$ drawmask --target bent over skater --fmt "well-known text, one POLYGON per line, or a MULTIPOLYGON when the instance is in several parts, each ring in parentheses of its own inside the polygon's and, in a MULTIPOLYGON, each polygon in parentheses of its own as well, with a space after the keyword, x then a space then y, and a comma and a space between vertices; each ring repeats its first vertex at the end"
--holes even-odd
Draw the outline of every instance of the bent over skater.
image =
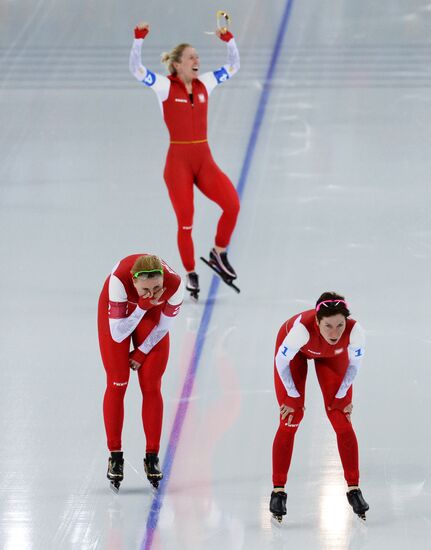
POLYGON ((304 415, 305 391, 307 372, 307 360, 313 359, 315 365, 316 373, 323 396, 326 414, 336 434, 338 449, 347 485, 347 498, 355 513, 365 520, 365 513, 369 508, 362 495, 359 485, 359 473, 358 444, 351 420, 352 404, 352 384, 359 369, 364 351, 364 334, 359 324, 350 317, 350 312, 344 297, 333 292, 325 292, 319 298, 314 309, 297 314, 284 323, 278 333, 275 349, 274 374, 276 395, 280 408, 280 423, 273 442, 273 490, 270 501, 270 510, 274 518, 280 522, 286 513, 287 496, 285 488, 292 455, 295 435, 304 415))
POLYGON ((124 415, 124 400, 131 369, 137 372, 142 398, 142 419, 146 440, 146 453, 144 461, 144 468, 150 483, 156 487, 163 476, 160 470, 158 457, 162 427, 163 405, 161 382, 169 356, 169 331, 183 301, 184 286, 179 275, 157 256, 146 254, 134 254, 123 259, 115 265, 105 282, 99 299, 98 314, 98 329, 100 350, 107 380, 103 409, 108 448, 110 452, 107 476, 117 491, 123 478, 122 430, 124 415))

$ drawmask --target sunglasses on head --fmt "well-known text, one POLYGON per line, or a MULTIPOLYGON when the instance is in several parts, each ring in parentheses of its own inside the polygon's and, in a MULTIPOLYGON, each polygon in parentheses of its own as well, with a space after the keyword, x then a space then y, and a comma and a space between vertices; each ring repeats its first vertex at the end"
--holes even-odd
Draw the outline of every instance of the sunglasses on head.
POLYGON ((344 304, 346 308, 348 308, 347 303, 345 300, 325 300, 321 302, 316 306, 316 314, 322 306, 326 307, 327 308, 336 307, 340 304, 344 304))
POLYGON ((137 278, 141 275, 143 274, 154 273, 160 273, 160 275, 163 275, 163 270, 161 269, 155 269, 151 270, 143 270, 136 272, 133 276, 133 278, 137 278))

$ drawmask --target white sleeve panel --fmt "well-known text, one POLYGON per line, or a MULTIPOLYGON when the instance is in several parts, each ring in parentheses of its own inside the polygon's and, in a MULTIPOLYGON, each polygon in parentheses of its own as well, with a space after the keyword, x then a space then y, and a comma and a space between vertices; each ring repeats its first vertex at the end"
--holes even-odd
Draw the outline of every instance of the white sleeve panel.
POLYGON ((306 327, 301 322, 302 315, 299 315, 283 342, 284 345, 297 351, 303 347, 310 340, 310 335, 306 327))
POLYGON ((227 44, 227 63, 225 66, 227 69, 230 77, 237 73, 240 68, 240 57, 238 49, 234 37, 227 44))
POLYGON ((165 316, 162 312, 160 318, 158 325, 155 326, 150 333, 146 338, 142 344, 137 347, 144 353, 148 354, 151 350, 168 332, 173 322, 174 317, 165 316))
POLYGON ((183 280, 181 279, 180 285, 173 295, 169 298, 168 303, 171 305, 176 306, 182 304, 184 296, 185 286, 183 280))
POLYGON ((285 387, 287 392, 290 397, 299 397, 300 395, 295 386, 290 369, 290 362, 298 352, 300 348, 304 346, 309 341, 309 333, 305 326, 300 322, 301 316, 299 316, 296 320, 292 328, 284 339, 277 352, 275 362, 278 373, 285 387))
POLYGON ((112 318, 109 319, 109 323, 111 335, 114 341, 118 343, 122 342, 126 338, 133 332, 145 314, 147 312, 136 306, 136 309, 127 317, 118 319, 112 318))
POLYGON ((114 302, 127 302, 127 294, 124 286, 121 280, 115 275, 111 274, 109 281, 109 287, 108 291, 109 295, 109 301, 114 302))
POLYGON ((204 84, 207 90, 209 96, 216 86, 217 86, 218 82, 214 74, 214 72, 207 72, 200 76, 199 75, 199 80, 204 84))
POLYGON ((217 70, 209 72, 203 74, 199 79, 205 86, 209 96, 217 85, 229 79, 238 72, 240 65, 240 57, 234 38, 232 38, 227 44, 227 63, 217 70))
POLYGON ((365 344, 365 336, 364 331, 361 326, 358 322, 356 322, 352 329, 351 333, 350 334, 350 338, 349 347, 353 347, 357 349, 359 348, 363 348, 365 344))
POLYGON ((129 67, 130 71, 135 78, 146 86, 151 88, 156 94, 160 104, 168 98, 170 87, 170 81, 167 77, 157 73, 154 73, 147 68, 142 63, 142 49, 143 39, 134 39, 129 58, 129 67))
POLYGON ((350 334, 350 341, 348 347, 349 364, 340 387, 337 392, 336 398, 343 398, 346 394, 353 382, 357 374, 362 361, 362 358, 364 354, 365 336, 362 327, 356 322, 350 334))

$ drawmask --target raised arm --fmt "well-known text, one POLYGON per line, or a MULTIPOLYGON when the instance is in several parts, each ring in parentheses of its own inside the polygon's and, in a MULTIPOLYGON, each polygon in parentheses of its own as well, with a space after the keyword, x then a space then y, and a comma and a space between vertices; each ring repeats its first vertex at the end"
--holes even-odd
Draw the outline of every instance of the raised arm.
POLYGON ((146 86, 151 88, 157 95, 160 102, 162 102, 166 100, 169 94, 170 82, 168 78, 160 74, 154 73, 142 64, 142 49, 143 41, 149 32, 149 24, 145 23, 140 23, 134 30, 135 36, 130 53, 129 60, 129 69, 132 75, 140 82, 146 86))
POLYGON ((228 30, 224 33, 217 29, 216 33, 219 38, 226 43, 227 49, 227 60, 225 65, 214 71, 208 72, 203 74, 200 79, 205 85, 209 95, 217 85, 229 79, 238 72, 240 65, 240 58, 238 49, 233 35, 228 30))

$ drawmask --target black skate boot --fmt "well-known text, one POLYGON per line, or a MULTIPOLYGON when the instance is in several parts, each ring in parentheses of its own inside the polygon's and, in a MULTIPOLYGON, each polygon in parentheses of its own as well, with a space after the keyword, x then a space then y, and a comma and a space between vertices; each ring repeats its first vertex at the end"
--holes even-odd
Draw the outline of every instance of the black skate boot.
POLYGON ((286 505, 287 501, 287 496, 286 492, 282 491, 278 492, 273 491, 271 494, 270 503, 269 509, 272 514, 272 517, 280 523, 282 522, 282 519, 287 513, 286 505))
POLYGON ((160 469, 158 456, 154 453, 146 453, 146 457, 144 459, 144 468, 147 478, 154 488, 158 488, 160 480, 164 477, 160 469))
POLYGON ((189 272, 191 273, 187 273, 186 278, 187 279, 186 284, 186 289, 189 291, 192 298, 193 299, 197 301, 200 290, 199 283, 199 278, 197 273, 195 272, 189 272))
POLYGON ((210 251, 209 258, 210 263, 214 265, 220 272, 221 276, 229 280, 233 280, 237 278, 237 275, 234 269, 229 262, 227 258, 227 253, 226 251, 218 253, 215 248, 210 251))
POLYGON ((352 506, 354 513, 358 515, 358 517, 364 521, 366 521, 366 516, 365 512, 369 510, 369 506, 367 502, 363 498, 361 490, 359 489, 353 489, 347 492, 346 494, 349 504, 352 506))
POLYGON ((119 490, 121 482, 123 479, 123 471, 124 465, 123 452, 112 452, 109 458, 108 463, 107 477, 111 483, 111 487, 116 493, 119 490))

